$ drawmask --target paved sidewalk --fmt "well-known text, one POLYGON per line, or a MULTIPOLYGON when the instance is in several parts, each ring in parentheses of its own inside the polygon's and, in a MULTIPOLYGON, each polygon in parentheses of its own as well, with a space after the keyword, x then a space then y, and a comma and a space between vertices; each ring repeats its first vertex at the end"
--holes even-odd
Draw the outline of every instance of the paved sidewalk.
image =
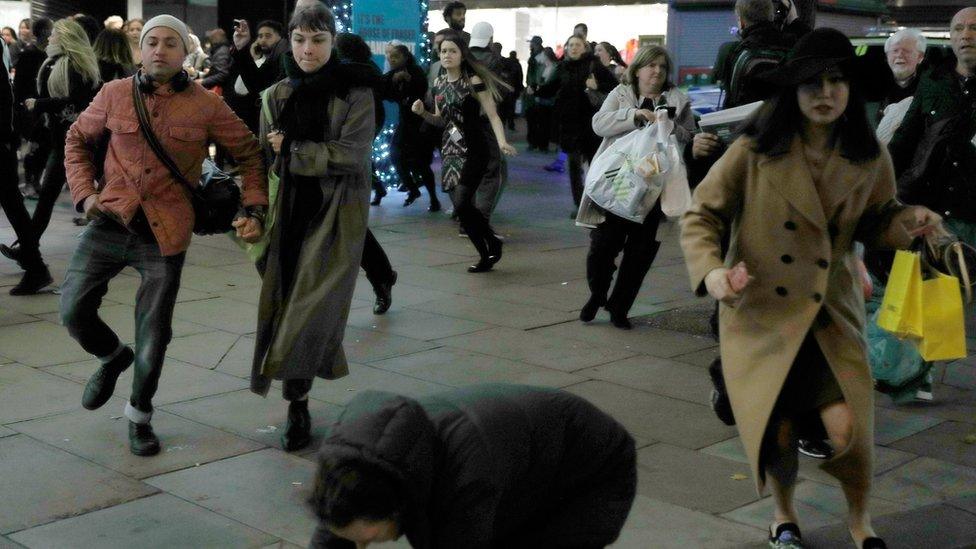
MULTIPOLYGON (((709 409, 707 365, 717 352, 716 342, 679 322, 666 331, 654 314, 706 304, 690 294, 673 226, 665 228, 665 242, 633 310, 636 327, 629 333, 610 327, 605 311, 589 326, 576 320, 587 295, 584 261, 589 233, 573 226, 567 177, 540 170, 550 157, 527 153, 512 162, 510 182, 493 221, 505 238, 504 257, 492 274, 467 274, 476 253, 444 213, 428 214, 426 196, 407 209, 401 206, 404 195, 393 193, 371 211, 371 226, 399 272, 392 309, 383 317, 371 314, 373 295, 364 277, 359 280, 345 340, 352 374, 337 382, 315 381, 311 407, 317 439, 356 392, 375 387, 416 396, 475 382, 504 381, 560 387, 583 396, 621 420, 639 441, 640 491, 618 548, 762 547, 772 503, 756 496, 735 430, 721 424, 709 409)), ((287 408, 276 391, 264 400, 247 391, 259 279, 242 253, 225 237, 196 238, 188 253, 171 344, 158 395, 154 424, 165 448, 156 458, 129 455, 122 409, 131 373, 122 378, 115 399, 93 413, 80 408, 82 385, 97 366, 58 324, 58 295, 11 298, 6 291, 20 278, 17 267, 0 261, 0 547, 299 547, 307 545, 314 522, 302 505, 313 471, 312 453, 284 454, 278 441, 287 408)), ((970 359, 938 367, 934 403, 895 407, 879 394, 877 410, 877 476, 872 501, 878 531, 894 547, 956 547, 976 545, 976 360, 970 359)), ((797 496, 802 528, 811 547, 851 547, 842 523, 843 499, 838 483, 804 459, 797 496)), ((41 246, 57 281, 61 280, 79 231, 65 202, 57 211, 41 246)), ((101 313, 127 342, 133 339, 133 302, 139 278, 129 269, 112 283, 101 313)), ((0 243, 14 240, 5 218, 0 218, 0 243)))

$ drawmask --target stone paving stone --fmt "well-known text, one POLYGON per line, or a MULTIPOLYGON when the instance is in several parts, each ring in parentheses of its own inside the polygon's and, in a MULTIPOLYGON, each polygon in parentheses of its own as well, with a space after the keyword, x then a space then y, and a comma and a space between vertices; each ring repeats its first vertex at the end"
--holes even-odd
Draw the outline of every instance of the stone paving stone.
POLYGON ((77 548, 120 549, 133 547, 148 548, 198 547, 219 548, 260 548, 275 540, 273 536, 168 494, 160 494, 18 533, 12 537, 31 548, 44 548, 57 549, 65 547, 77 548))
POLYGON ((465 253, 456 253, 411 247, 405 247, 398 242, 388 246, 383 244, 384 249, 391 263, 396 267, 404 265, 411 265, 431 267, 454 264, 465 261, 475 262, 476 253, 472 248, 465 253))
POLYGON ((29 296, 11 296, 5 291, 0 293, 0 310, 9 310, 31 315, 55 312, 59 311, 60 305, 60 296, 56 294, 46 293, 29 296))
MULTIPOLYGON (((118 276, 109 283, 109 289, 104 299, 108 302, 112 302, 127 305, 134 305, 136 300, 136 293, 141 283, 141 279, 139 275, 134 269, 129 268, 122 271, 121 276, 118 276)), ((194 290, 181 286, 178 293, 177 298, 177 303, 209 298, 213 297, 211 294, 194 290)))
POLYGON ((215 370, 249 380, 251 375, 252 363, 255 347, 255 342, 254 338, 245 336, 239 338, 220 360, 215 370))
POLYGON ((576 319, 577 314, 531 306, 523 306, 491 300, 462 296, 428 302, 410 307, 415 309, 465 319, 469 319, 494 325, 521 329, 525 329, 551 325, 576 319))
POLYGON ((573 372, 585 368, 634 356, 633 352, 583 341, 543 336, 534 331, 526 331, 502 327, 479 332, 441 339, 437 342, 450 346, 568 372, 573 372))
POLYGON ((945 420, 916 413, 907 413, 892 409, 877 407, 875 411, 875 444, 892 445, 892 443, 928 429, 941 423, 945 420))
MULTIPOLYGON (((99 310, 99 316, 105 323, 115 331, 121 341, 130 344, 135 341, 135 309, 133 305, 118 304, 116 305, 103 305, 99 310)), ((172 323, 173 337, 179 337, 213 331, 213 329, 200 324, 174 318, 172 323)), ((58 313, 51 313, 38 316, 54 324, 59 325, 60 319, 58 313)), ((64 335, 81 351, 81 346, 68 336, 67 329, 59 326, 64 335)))
POLYGON ((127 420, 121 417, 123 405, 121 399, 114 399, 96 412, 72 413, 15 424, 10 427, 29 436, 134 478, 143 478, 214 461, 252 451, 262 447, 259 443, 225 433, 216 429, 157 410, 154 414, 152 424, 162 446, 162 451, 159 455, 149 458, 132 455, 129 450, 127 420))
POLYGON ((193 265, 185 265, 181 276, 181 286, 193 290, 209 293, 215 293, 242 288, 256 288, 261 286, 261 280, 253 266, 247 265, 219 267, 204 267, 193 265))
POLYGON ((669 358, 716 346, 713 339, 635 325, 634 330, 621 330, 608 324, 587 324, 576 321, 540 328, 532 331, 540 335, 581 340, 664 358, 669 358))
POLYGON ((672 360, 693 365, 703 368, 707 368, 712 362, 716 358, 720 357, 720 351, 717 341, 714 347, 709 348, 682 355, 672 357, 672 360))
POLYGON ((233 249, 229 249, 212 245, 214 242, 206 241, 190 247, 187 251, 185 263, 191 265, 210 267, 246 264, 253 268, 253 264, 244 251, 235 244, 233 249))
POLYGON ((19 363, 34 367, 54 365, 86 359, 90 357, 69 335, 65 328, 55 323, 44 321, 38 321, 29 323, 10 326, 0 328, 0 345, 3 355, 19 363), (45 343, 40 346, 39 342, 45 343))
POLYGON ((255 332, 257 328, 257 309, 254 305, 237 300, 220 297, 177 304, 173 317, 223 331, 239 334, 247 334, 255 332))
POLYGON ((270 545, 265 546, 263 549, 304 549, 297 545, 287 542, 283 540, 279 540, 278 542, 270 545))
POLYGON ((9 533, 142 497, 155 492, 153 488, 73 455, 21 435, 0 439, 0 510, 0 533, 9 533))
POLYGON ((925 457, 921 457, 906 464, 885 473, 876 478, 872 491, 878 497, 915 506, 940 503, 944 500, 970 496, 976 493, 976 469, 925 457))
POLYGON ((408 354, 437 347, 439 345, 415 339, 381 333, 370 330, 364 330, 353 327, 346 327, 343 344, 349 362, 365 363, 396 356, 408 354))
MULTIPOLYGON (((403 277, 399 277, 393 288, 393 303, 391 310, 409 307, 422 303, 454 297, 458 294, 445 291, 439 291, 405 283, 403 277)), ((354 299, 360 299, 367 303, 370 311, 375 301, 375 294, 365 277, 361 277, 357 282, 354 299)))
POLYGON ((0 549, 22 549, 23 546, 15 542, 4 536, 0 536, 0 549))
MULTIPOLYGON (((876 531, 892 549, 912 549, 926 547, 930 548, 969 547, 976 545, 976 515, 945 505, 933 505, 898 513, 894 513, 873 517, 873 525, 876 531)), ((842 523, 818 529, 804 532, 804 540, 812 547, 851 547, 851 537, 846 527, 842 523)))
POLYGON ((589 296, 589 292, 578 292, 567 289, 569 285, 555 289, 550 286, 531 286, 524 283, 515 283, 502 286, 489 288, 480 293, 479 297, 526 306, 536 306, 566 312, 578 312, 585 303, 589 296))
POLYGON ((647 497, 643 495, 638 495, 619 538, 611 547, 615 549, 646 549, 652 547, 656 549, 685 549, 695 547, 722 548, 740 547, 747 543, 764 539, 762 530, 739 524, 708 514, 691 510, 647 497))
POLYGON ((976 515, 976 494, 968 496, 947 500, 947 503, 955 507, 976 515))
POLYGON ((25 323, 36 321, 38 318, 12 310, 0 308, 0 327, 25 323))
MULTIPOLYGON (((808 480, 797 482, 794 499, 802 532, 845 521, 847 512, 846 501, 841 488, 808 480)), ((760 500, 720 516, 759 528, 767 528, 772 521, 774 508, 772 497, 766 497, 760 500)), ((875 497, 868 500, 872 516, 878 516, 905 511, 909 508, 905 505, 875 497)))
POLYGON ((943 378, 943 383, 957 388, 972 390, 976 388, 976 365, 973 358, 962 360, 945 365, 945 374, 943 378))
POLYGON ((713 413, 707 407, 648 393, 602 381, 592 381, 570 387, 566 390, 585 398, 621 422, 641 444, 658 441, 693 450, 705 447, 735 435, 734 428, 725 426, 715 419, 713 413))
POLYGON ((483 288, 505 285, 500 282, 492 280, 493 273, 467 273, 464 269, 460 269, 456 272, 414 265, 395 265, 400 281, 408 282, 412 285, 453 294, 461 294, 478 295, 483 288))
POLYGON ((18 364, 0 365, 0 423, 6 424, 68 411, 81 409, 82 386, 44 372, 18 364))
POLYGON ((5 427, 0 426, 0 438, 16 435, 16 431, 11 430, 5 427))
POLYGON ((671 360, 640 355, 619 361, 605 364, 578 373, 594 379, 599 379, 628 387, 698 404, 710 405, 710 392, 712 385, 707 373, 700 368, 671 360))
MULTIPOLYGON (((210 369, 216 368, 224 357, 230 352, 232 348, 243 336, 221 331, 214 331, 205 333, 181 337, 172 339, 167 348, 166 356, 193 365, 210 369)), ((253 352, 253 342, 251 348, 253 352)))
MULTIPOLYGON (((165 404, 184 401, 207 396, 239 390, 248 386, 246 382, 237 377, 184 363, 174 359, 167 359, 164 364, 157 392, 153 399, 154 405, 165 404)), ((87 361, 45 368, 46 372, 84 384, 99 366, 99 362, 93 359, 87 361)), ((114 395, 123 399, 131 394, 132 380, 135 368, 131 367, 119 376, 114 395)), ((78 386, 76 395, 79 402, 82 390, 78 386)))
POLYGON ((301 546, 307 546, 316 523, 311 513, 306 510, 305 503, 314 473, 314 466, 311 462, 275 449, 267 449, 201 466, 147 479, 148 483, 185 500, 193 501, 210 510, 301 546))
POLYGON ((646 496, 690 509, 715 514, 727 512, 758 500, 753 482, 749 479, 735 480, 731 477, 736 474, 749 475, 748 465, 662 443, 657 443, 638 451, 638 491, 646 496))
POLYGON ((414 339, 428 341, 446 337, 489 329, 490 325, 478 322, 405 308, 391 308, 385 315, 374 315, 371 307, 350 312, 347 326, 354 326, 363 330, 380 332, 398 335, 414 339))
POLYGON ((359 392, 372 389, 377 390, 387 391, 412 397, 418 397, 449 390, 449 386, 442 384, 429 382, 381 369, 358 364, 349 364, 350 374, 342 378, 335 380, 316 379, 310 392, 312 398, 339 405, 346 405, 359 392))
POLYGON ((931 402, 911 402, 897 406, 888 399, 878 399, 878 403, 885 408, 894 409, 909 413, 917 413, 949 420, 967 423, 976 424, 976 391, 961 389, 947 385, 936 383, 933 388, 935 400, 931 402))
POLYGON ((976 469, 976 425, 956 422, 945 422, 894 443, 892 447, 916 454, 966 466, 976 469), (967 442, 967 436, 971 441, 967 442))
MULTIPOLYGON (((179 403, 161 406, 161 408, 175 415, 253 440, 272 447, 280 447, 280 438, 284 431, 284 426, 287 415, 288 403, 282 399, 280 391, 272 390, 265 399, 247 389, 235 392, 179 403)), ((328 426, 336 419, 341 411, 340 407, 313 399, 308 403, 312 420, 312 432, 314 439, 310 447, 318 449, 318 442, 328 426)))
POLYGON ((586 378, 567 373, 463 350, 444 347, 370 363, 373 366, 428 381, 454 386, 461 386, 480 383, 514 383, 555 387, 560 388, 584 381, 586 378))

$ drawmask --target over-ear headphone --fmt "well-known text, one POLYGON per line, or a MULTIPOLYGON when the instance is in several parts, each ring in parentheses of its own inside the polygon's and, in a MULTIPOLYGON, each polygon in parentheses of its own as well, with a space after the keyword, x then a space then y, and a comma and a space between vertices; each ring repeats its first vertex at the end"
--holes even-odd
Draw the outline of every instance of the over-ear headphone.
MULTIPOLYGON (((141 92, 148 94, 154 92, 154 81, 152 76, 140 69, 135 75, 138 87, 141 92)), ((186 89, 189 85, 191 80, 188 74, 185 70, 181 70, 180 72, 173 76, 169 83, 175 92, 180 92, 186 89)))

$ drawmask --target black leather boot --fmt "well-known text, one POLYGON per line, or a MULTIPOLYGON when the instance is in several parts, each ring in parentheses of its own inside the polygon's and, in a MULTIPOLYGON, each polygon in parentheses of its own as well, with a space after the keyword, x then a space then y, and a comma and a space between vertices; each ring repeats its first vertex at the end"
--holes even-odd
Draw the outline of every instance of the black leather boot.
POLYGON ((132 454, 139 456, 151 456, 160 453, 160 443, 149 423, 141 424, 129 421, 129 434, 130 450, 132 454))
POLYGON ((394 270, 392 278, 389 282, 377 284, 374 288, 374 292, 376 295, 376 299, 373 312, 378 315, 384 314, 390 308, 392 301, 392 286, 396 283, 398 275, 394 270))
POLYGON ((600 307, 606 304, 606 297, 602 296, 592 295, 581 310, 579 317, 581 321, 586 322, 593 321, 600 307))
POLYGON ((134 359, 134 353, 132 349, 126 346, 120 354, 110 362, 101 366, 89 379, 84 390, 82 404, 85 409, 94 410, 102 406, 112 396, 118 378, 132 363, 134 359))
POLYGON ((19 283, 10 290, 9 294, 13 296, 36 295, 40 290, 53 283, 53 279, 47 266, 42 264, 39 266, 33 267, 25 271, 19 283))
POLYGON ((310 430, 311 426, 311 421, 308 409, 308 399, 289 402, 288 416, 285 427, 285 431, 281 438, 283 449, 289 452, 300 450, 308 446, 311 440, 310 430))

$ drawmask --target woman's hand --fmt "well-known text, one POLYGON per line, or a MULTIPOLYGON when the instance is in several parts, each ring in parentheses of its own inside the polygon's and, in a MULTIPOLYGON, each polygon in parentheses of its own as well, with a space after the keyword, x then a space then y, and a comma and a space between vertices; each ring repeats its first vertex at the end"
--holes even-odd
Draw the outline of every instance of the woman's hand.
POLYGON ((713 270, 706 275, 704 282, 707 290, 714 299, 733 306, 741 297, 741 293, 755 278, 750 276, 744 262, 740 262, 732 269, 722 267, 713 270))
POLYGON ((921 236, 926 236, 936 234, 944 230, 942 226, 942 217, 938 214, 927 208, 922 206, 912 206, 912 217, 904 223, 909 237, 914 238, 921 236))
POLYGON ((273 131, 275 132, 268 133, 267 136, 268 141, 274 153, 279 154, 284 137, 284 134, 279 131, 273 131))
POLYGON ((36 98, 29 98, 24 100, 24 105, 28 112, 29 111, 33 111, 36 105, 36 98))
POLYGON ((508 156, 516 156, 518 153, 517 149, 513 146, 507 143, 505 143, 500 146, 501 151, 508 156))
POLYGON ((235 47, 238 51, 243 50, 246 48, 251 39, 251 35, 249 26, 246 20, 240 20, 239 24, 235 28, 232 38, 235 47))
POLYGON ((232 222, 232 226, 236 229, 236 235, 245 242, 250 243, 255 243, 260 239, 263 231, 262 225, 260 221, 252 217, 238 217, 232 222))
POLYGON ((590 74, 587 79, 585 83, 586 87, 591 90, 596 91, 598 90, 598 84, 596 79, 593 74, 590 74))
POLYGON ((426 110, 423 102, 418 99, 412 104, 411 108, 411 112, 419 116, 423 116, 426 110))
POLYGON ((635 113, 635 119, 643 120, 643 123, 650 123, 655 121, 656 117, 653 112, 647 109, 638 109, 635 113))

